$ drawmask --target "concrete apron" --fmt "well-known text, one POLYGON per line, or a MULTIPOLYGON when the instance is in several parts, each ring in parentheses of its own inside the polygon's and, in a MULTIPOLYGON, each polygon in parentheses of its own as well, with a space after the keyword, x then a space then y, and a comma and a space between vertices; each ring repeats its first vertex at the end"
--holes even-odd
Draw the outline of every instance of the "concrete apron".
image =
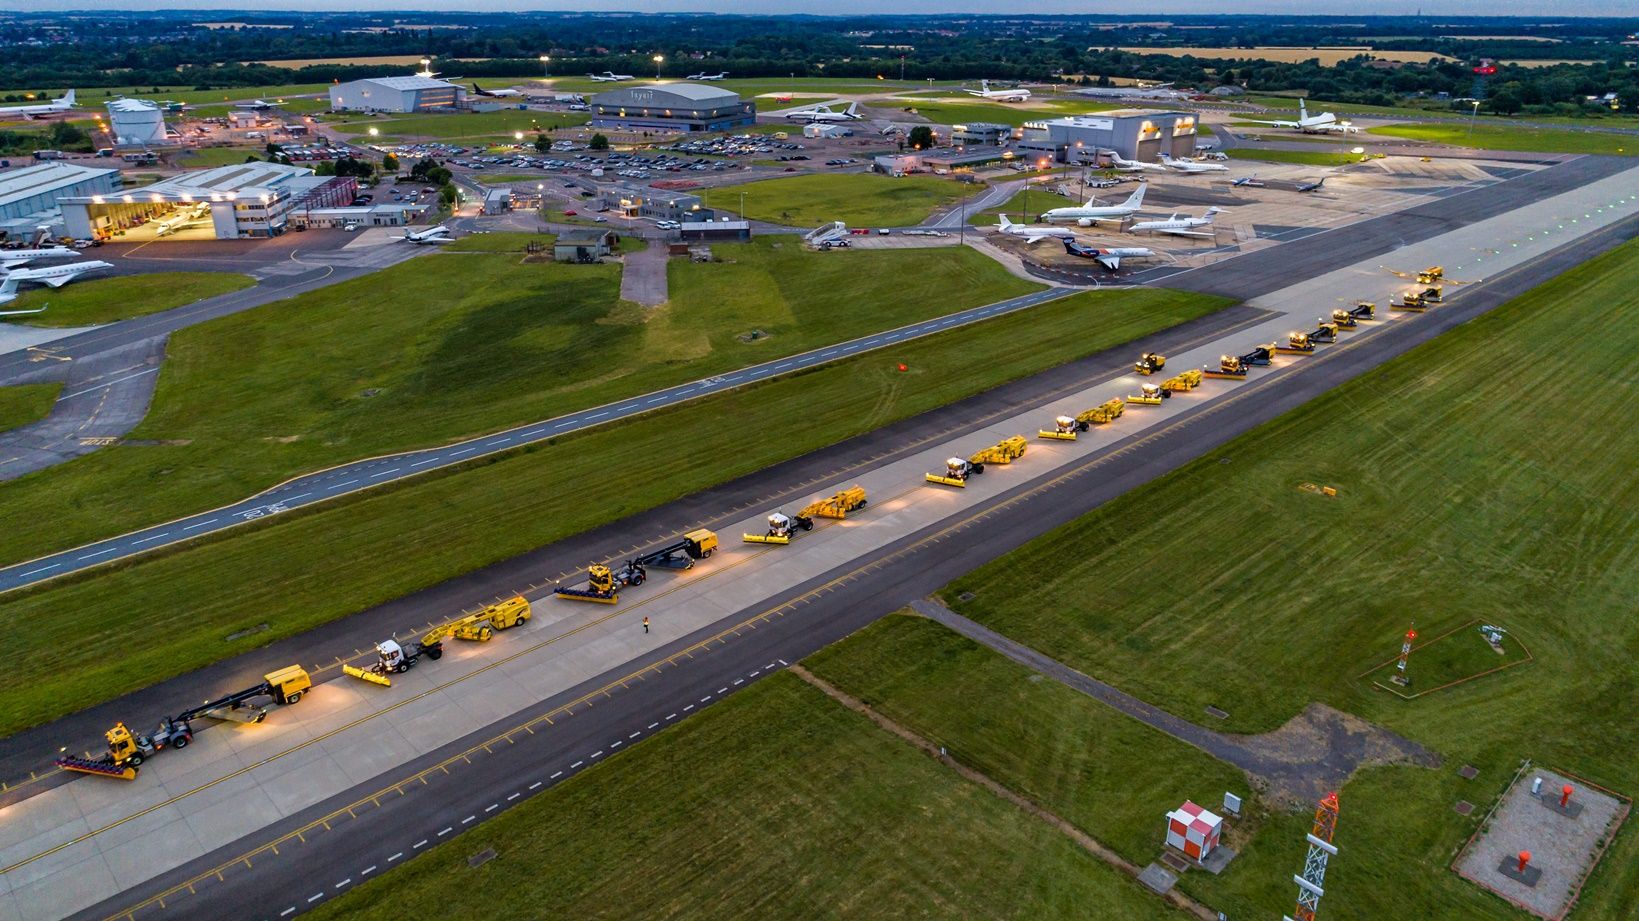
MULTIPOLYGON (((1409 272, 1441 264, 1452 281, 1483 281, 1639 211, 1629 176, 1619 175, 1532 206, 1407 247, 1389 258, 1340 269, 1249 302, 1279 315, 1226 338, 1169 356, 1164 372, 1149 379, 1130 374, 1099 382, 1075 395, 863 473, 854 480, 869 491, 870 503, 844 521, 822 521, 787 546, 742 544, 741 532, 764 533, 766 508, 721 530, 722 549, 687 572, 652 570, 647 584, 622 591, 618 606, 588 604, 535 596, 536 619, 485 644, 449 641, 445 657, 394 678, 390 689, 339 678, 319 685, 297 706, 275 709, 261 725, 222 724, 200 733, 185 751, 161 753, 130 783, 86 776, 0 810, 0 921, 62 918, 368 780, 520 710, 846 564, 871 558, 887 545, 1113 444, 1158 430, 1180 414, 1227 395, 1245 382, 1207 379, 1195 392, 1176 395, 1159 406, 1129 406, 1121 419, 1081 434, 1077 443, 1036 439, 1058 414, 1070 415, 1190 368, 1217 367, 1218 357, 1313 328, 1316 317, 1363 299, 1379 304, 1378 318, 1305 356, 1277 355, 1271 367, 1252 369, 1248 381, 1345 347, 1393 323, 1417 322, 1418 316, 1387 311, 1390 298, 1411 286, 1385 269, 1409 272), (923 473, 943 471, 945 457, 966 455, 1019 433, 1031 440, 1027 454, 1009 466, 991 466, 962 489, 923 483, 923 473)), ((1463 287, 1447 283, 1447 298, 1461 297, 1463 287)))

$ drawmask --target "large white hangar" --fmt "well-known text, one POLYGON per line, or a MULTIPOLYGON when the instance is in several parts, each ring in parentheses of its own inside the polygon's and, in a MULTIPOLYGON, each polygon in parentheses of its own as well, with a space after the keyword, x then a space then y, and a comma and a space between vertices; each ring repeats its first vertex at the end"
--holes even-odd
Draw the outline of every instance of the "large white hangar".
POLYGON ((154 102, 139 99, 121 98, 106 102, 110 127, 116 146, 130 146, 134 147, 164 144, 168 141, 162 108, 154 102))
POLYGON ((594 95, 589 101, 593 127, 627 130, 653 130, 671 132, 722 131, 755 124, 755 103, 732 91, 720 87, 687 83, 665 83, 620 88, 594 95))
POLYGON ((397 76, 361 79, 333 85, 329 89, 330 103, 332 110, 398 113, 412 113, 452 109, 462 106, 466 100, 466 90, 454 83, 422 76, 397 76))

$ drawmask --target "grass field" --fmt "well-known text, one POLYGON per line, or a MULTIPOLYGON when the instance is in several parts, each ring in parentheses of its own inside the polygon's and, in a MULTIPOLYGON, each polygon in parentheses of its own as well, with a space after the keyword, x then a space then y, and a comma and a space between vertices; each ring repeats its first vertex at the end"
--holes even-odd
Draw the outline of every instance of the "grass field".
POLYGON ((394 117, 350 116, 327 121, 327 125, 340 132, 356 136, 366 135, 371 127, 377 128, 380 134, 397 138, 427 138, 440 140, 473 142, 501 139, 511 140, 515 132, 522 131, 528 138, 537 132, 584 124, 590 119, 582 113, 554 113, 513 109, 462 114, 429 114, 394 117))
MULTIPOLYGON (((1043 188, 1037 188, 1026 192, 1020 191, 998 208, 989 209, 968 215, 968 223, 973 226, 991 226, 999 223, 999 216, 1005 213, 1014 223, 1029 223, 1047 209, 1070 206, 1080 203, 1043 188)), ((1091 191, 1102 200, 1123 198, 1130 193, 1132 186, 1119 186, 1109 189, 1091 191)))
POLYGON ((1082 851, 1060 832, 958 775, 789 674, 778 674, 534 798, 319 907, 313 918, 334 920, 371 914, 386 900, 404 921, 480 916, 489 919, 632 917, 723 919, 808 918, 954 918, 1081 919, 1094 904, 1104 917, 1141 920, 1183 917, 1131 880, 1082 851), (468 869, 467 856, 490 846, 503 856, 476 870, 468 869))
POLYGON ((537 242, 549 245, 555 240, 556 235, 549 233, 503 232, 484 232, 482 233, 470 233, 457 239, 450 243, 440 245, 441 251, 447 253, 471 252, 490 253, 510 253, 521 254, 527 244, 531 242, 537 242))
POLYGON ((1164 55, 1174 57, 1190 56, 1202 59, 1229 60, 1258 60, 1287 63, 1299 63, 1316 58, 1322 66, 1335 66, 1341 62, 1363 54, 1379 60, 1418 63, 1455 60, 1447 56, 1431 52, 1384 50, 1375 50, 1367 46, 1291 47, 1257 46, 1251 48, 1227 47, 1125 47, 1118 50, 1139 55, 1164 55))
MULTIPOLYGON (((1639 396, 1623 385, 1585 402, 1539 399, 1567 380, 1627 380, 1639 332, 1621 321, 1639 277, 1639 243, 1629 243, 1238 439, 1207 456, 951 584, 942 596, 962 613, 1187 719, 1195 719, 1209 703, 1230 713, 1218 726, 1233 731, 1271 730, 1316 700, 1370 719, 1439 751, 1442 769, 1372 769, 1345 786, 1338 842, 1349 859, 1327 883, 1330 917, 1518 917, 1443 868, 1523 757, 1554 766, 1629 795, 1639 789, 1639 726, 1630 718, 1639 699, 1631 663, 1639 609, 1639 498, 1631 474, 1639 430, 1610 422, 1639 412, 1639 396), (1536 661, 1408 702, 1374 688, 1360 673, 1394 656, 1410 620, 1429 637, 1475 619, 1500 624, 1528 645, 1536 661), (1341 494, 1332 500, 1295 488, 1302 482, 1335 484, 1341 494), (1474 818, 1452 811, 1458 798, 1481 804, 1474 818), (1454 772, 1465 763, 1480 768, 1480 780, 1463 782, 1454 772)), ((1296 869, 1304 815, 1272 821, 1267 836, 1242 850, 1243 866, 1210 884, 1230 916, 1270 916, 1284 908, 1290 886, 1263 887, 1296 869)), ((1606 856, 1577 913, 1589 918, 1624 917, 1639 895, 1639 839, 1630 823, 1606 856)), ((1433 656, 1433 674, 1472 667, 1433 656)))
POLYGON ((0 386, 0 432, 8 431, 40 420, 48 414, 62 387, 62 383, 42 383, 4 386, 0 386))
MULTIPOLYGON (((433 444, 552 416, 957 310, 1038 290, 974 251, 901 250, 822 255, 804 252, 789 239, 715 247, 722 264, 674 264, 670 310, 648 311, 619 302, 620 267, 523 263, 516 255, 460 253, 459 249, 499 247, 511 254, 531 235, 480 234, 381 272, 187 329, 172 336, 152 408, 131 437, 166 442, 166 446, 114 447, 0 486, 0 523, 18 522, 0 540, 5 555, 23 559, 43 551, 42 540, 66 546, 253 494, 298 473, 366 456, 433 444), (880 285, 881 277, 917 277, 950 294, 939 299, 906 298, 880 285), (54 509, 51 534, 19 525, 44 509, 54 509), (753 344, 734 339, 754 328, 766 334, 753 344)), ((72 301, 58 322, 86 317, 73 304, 108 310, 127 298, 109 298, 101 281, 63 289, 72 301)), ((112 290, 171 289, 163 275, 108 279, 112 290)))
POLYGON ((1539 128, 1480 120, 1472 128, 1462 123, 1417 124, 1411 123, 1388 125, 1369 129, 1370 133, 1463 147, 1505 150, 1634 156, 1639 154, 1639 137, 1592 130, 1582 131, 1566 129, 1539 128))
MULTIPOLYGON (((0 735, 278 639, 489 564, 1035 372, 1114 346, 1221 308, 1225 300, 1161 289, 1080 293, 1024 312, 945 332, 894 348, 580 433, 453 472, 436 474, 232 532, 230 536, 145 559, 125 567, 12 595, 0 610, 0 627, 11 639, 13 679, 0 689, 0 735), (228 635, 262 623, 267 630, 235 639, 228 635), (54 625, 52 632, 28 628, 44 617, 54 625), (56 639, 64 634, 77 637, 71 652, 56 639), (657 476, 654 458, 668 458, 657 476)), ((796 296, 780 287, 813 290, 830 282, 787 277, 762 280, 741 265, 706 265, 736 273, 723 278, 781 295, 771 310, 787 311, 796 296)), ((37 506, 58 517, 107 512, 108 504, 46 491, 37 506)), ((744 316, 749 294, 734 300, 704 340, 729 339, 757 320, 744 316)), ((418 302, 378 283, 372 293, 402 312, 418 302)), ((175 468, 157 467, 133 489, 164 489, 175 468)), ((848 253, 830 271, 852 275, 871 263, 848 253)), ((480 325, 448 346, 456 354, 495 326, 480 325)), ((404 362, 406 336, 398 336, 381 361, 404 362)), ((310 368, 336 365, 327 352, 299 356, 310 368)), ((791 336, 777 334, 753 349, 785 349, 791 336)), ((229 357, 256 354, 215 336, 229 357)), ((504 340, 498 347, 517 360, 534 357, 504 340)), ((511 258, 452 254, 441 259, 506 261, 511 258)), ((871 282, 909 274, 890 268, 867 277, 871 282)), ((607 362, 612 355, 589 348, 586 362, 607 362)), ((560 283, 552 288, 558 303, 574 295, 560 283)), ((471 401, 468 387, 440 402, 471 401)), ((689 284, 673 287, 675 312, 689 284)), ((669 321, 685 332, 694 321, 678 316, 669 321)), ((508 278, 490 265, 489 286, 508 278)), ((352 398, 369 379, 349 380, 352 398)), ((938 287, 950 297, 961 289, 954 282, 938 287)), ((320 320, 320 336, 339 328, 320 320)))
POLYGON ((49 309, 41 314, 10 318, 14 322, 50 327, 71 327, 108 323, 161 311, 250 287, 257 282, 248 275, 222 272, 159 272, 148 274, 94 278, 59 289, 39 288, 26 291, 6 309, 32 309, 49 304, 49 309))
POLYGON ((806 229, 836 219, 857 227, 910 225, 922 221, 936 208, 956 201, 974 189, 948 179, 925 176, 894 178, 879 173, 814 174, 757 181, 724 189, 718 201, 732 208, 743 191, 747 218, 806 229))
POLYGON ((244 147, 219 147, 197 148, 180 157, 180 165, 190 168, 205 168, 232 165, 246 162, 248 158, 267 159, 266 146, 248 146, 244 147))
POLYGON ((1224 152, 1231 158, 1237 160, 1250 160, 1322 166, 1340 166, 1361 161, 1362 155, 1324 151, 1268 149, 1258 149, 1235 147, 1224 152))
MULTIPOLYGON (((903 89, 928 89, 927 81, 868 80, 856 78, 732 78, 713 84, 749 97, 767 94, 794 93, 888 93, 903 89)), ((609 90, 613 84, 594 81, 584 75, 551 77, 552 90, 559 92, 599 92, 609 90)), ((647 76, 641 73, 634 73, 636 80, 624 85, 654 84, 651 70, 647 76)), ((681 77, 667 74, 660 82, 680 82, 681 77)), ((759 108, 775 108, 767 103, 773 100, 759 101, 759 108)), ((936 83, 935 87, 956 85, 951 83, 936 83)), ((707 72, 717 72, 706 68, 707 72)))

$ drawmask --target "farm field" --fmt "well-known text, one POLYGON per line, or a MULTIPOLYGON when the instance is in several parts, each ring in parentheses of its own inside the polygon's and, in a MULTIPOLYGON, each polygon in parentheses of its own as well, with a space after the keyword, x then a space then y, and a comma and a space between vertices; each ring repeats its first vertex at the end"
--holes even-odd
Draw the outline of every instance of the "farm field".
POLYGON ((790 674, 777 674, 533 798, 319 907, 314 919, 355 918, 390 900, 405 921, 479 916, 504 921, 550 917, 604 917, 615 904, 622 916, 715 919, 891 917, 1058 919, 1084 918, 1087 904, 1135 921, 1185 917, 1127 877, 1087 854, 1056 829, 954 773, 790 674), (509 856, 471 871, 466 856, 487 846, 509 856), (451 887, 456 873, 468 883, 451 887))
POLYGON ((1454 60, 1447 56, 1431 52, 1384 50, 1376 50, 1368 46, 1286 47, 1257 46, 1252 48, 1200 47, 1123 47, 1118 50, 1132 54, 1180 57, 1190 56, 1203 59, 1240 60, 1260 60, 1289 63, 1298 63, 1317 58, 1322 66, 1333 66, 1364 53, 1379 60, 1419 63, 1454 60))
MULTIPOLYGON (((1620 380, 1639 345, 1639 333, 1619 320, 1639 277, 1639 243, 1630 242, 1026 546, 950 584, 941 595, 953 609, 1185 719, 1200 720, 1209 704, 1229 714, 1211 726, 1233 732, 1271 731, 1316 700, 1372 721, 1437 751, 1442 767, 1369 769, 1345 786, 1338 842, 1352 869, 1327 880, 1330 917, 1517 918, 1506 906, 1443 869, 1523 758, 1551 765, 1627 795, 1639 788, 1630 650, 1639 610, 1639 498, 1629 473, 1639 431, 1607 422, 1639 411, 1639 396, 1620 388, 1598 401, 1549 403, 1527 399, 1565 379, 1620 380), (1395 655, 1411 621, 1425 637, 1462 627, 1462 649, 1430 651, 1426 675, 1414 651, 1409 670, 1414 690, 1477 671, 1473 660, 1509 662, 1486 651, 1470 620, 1501 625, 1535 660, 1409 701, 1375 688, 1366 673, 1395 655), (1335 485, 1335 499, 1297 488, 1304 482, 1335 485), (1451 809, 1459 798, 1480 805, 1468 818, 1451 809), (1479 768, 1476 782, 1455 775, 1464 763, 1479 768), (1613 331, 1595 342, 1580 334, 1589 327, 1613 331), (1170 561, 1189 560, 1187 579, 1170 561)), ((1639 838, 1630 822, 1607 854, 1576 912, 1590 918, 1620 918, 1639 896, 1639 838)), ((1217 907, 1241 917, 1278 913, 1291 894, 1235 872, 1211 882, 1217 907)), ((1242 851, 1262 879, 1289 879, 1306 815, 1272 821, 1281 847, 1242 851)))
MULTIPOLYGON (((0 735, 247 650, 549 543, 1039 371, 1098 352, 1227 306, 1227 300, 1166 290, 1083 292, 1015 314, 940 333, 894 348, 557 439, 547 444, 267 521, 120 568, 15 594, 0 609, 0 628, 12 636, 15 680, 0 689, 0 735), (71 669, 53 632, 26 629, 44 617, 77 637, 71 669), (585 491, 584 483, 625 483, 621 490, 585 491), (228 640, 234 632, 263 623, 268 629, 228 640), (657 477, 654 458, 671 458, 657 477)), ((85 533, 86 499, 50 492, 38 502, 85 533)), ((717 265, 744 273, 764 291, 814 290, 824 279, 781 278, 763 281, 736 265, 717 265)), ((375 380, 363 365, 335 388, 341 401, 353 400, 375 380)), ((450 344, 457 353, 496 326, 467 321, 470 331, 450 344)), ((439 258, 515 264, 517 257, 462 254, 439 258)), ((0 485, 6 517, 20 506, 7 495, 27 479, 0 485)), ((852 273, 870 262, 831 259, 832 271, 852 273)), ((402 311, 418 299, 393 297, 396 286, 376 289, 402 311)), ((230 355, 256 354, 231 341, 222 347, 230 355)), ((795 295, 783 294, 772 310, 789 311, 795 295)), ((390 359, 403 355, 404 335, 397 335, 390 359)), ((313 332, 320 337, 341 327, 333 320, 313 332)), ((561 283, 552 287, 558 299, 574 296, 561 283)), ((481 266, 493 278, 505 278, 495 266, 481 266)), ((511 322, 513 315, 499 310, 495 323, 511 322)), ((162 484, 167 476, 156 472, 145 484, 162 484)), ((329 355, 302 359, 331 365, 329 355)), ((744 298, 727 309, 745 311, 744 298)), ((766 345, 784 348, 778 335, 766 345)))
POLYGON ((1394 124, 1369 129, 1370 133, 1454 146, 1487 149, 1632 156, 1639 155, 1639 137, 1597 131, 1531 127, 1485 121, 1470 127, 1463 123, 1394 124))
POLYGON ((48 414, 62 388, 62 383, 43 383, 0 386, 0 433, 39 421, 48 414))
POLYGON ((253 286, 257 282, 248 275, 222 272, 158 272, 152 273, 88 279, 60 289, 41 288, 24 291, 7 309, 32 309, 50 304, 42 314, 10 318, 12 322, 45 327, 74 327, 107 323, 158 312, 253 286))
POLYGON ((837 219, 854 226, 902 226, 916 223, 926 218, 934 209, 954 202, 973 191, 971 187, 947 179, 924 176, 893 178, 882 174, 828 173, 762 180, 740 185, 724 191, 733 203, 743 191, 746 217, 781 225, 806 228, 837 219))

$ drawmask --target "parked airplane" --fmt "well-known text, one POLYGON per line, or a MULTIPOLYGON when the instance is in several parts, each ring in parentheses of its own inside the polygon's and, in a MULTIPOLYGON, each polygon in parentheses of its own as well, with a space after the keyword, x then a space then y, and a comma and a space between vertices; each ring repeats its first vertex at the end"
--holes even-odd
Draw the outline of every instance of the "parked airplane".
POLYGON ((75 107, 75 90, 69 88, 63 96, 50 102, 41 104, 0 107, 0 117, 22 117, 31 119, 56 114, 68 112, 75 107))
POLYGON ((1210 206, 1200 218, 1182 217, 1175 213, 1167 219, 1135 223, 1128 229, 1132 232, 1155 232, 1186 236, 1206 237, 1215 235, 1213 231, 1197 229, 1211 226, 1215 215, 1224 209, 1210 206))
POLYGON ((1148 186, 1142 185, 1121 205, 1098 206, 1091 199, 1085 205, 1056 208, 1044 212, 1041 219, 1046 222, 1074 222, 1081 226, 1090 226, 1097 221, 1122 221, 1139 210, 1148 186))
POLYGON ((709 81, 711 82, 725 80, 728 76, 730 72, 723 72, 713 75, 708 75, 703 72, 688 76, 686 79, 693 81, 709 81))
POLYGON ((795 121, 811 123, 837 122, 851 120, 857 120, 864 117, 858 112, 858 102, 851 102, 846 109, 840 112, 833 111, 828 105, 820 105, 812 108, 789 113, 787 117, 795 121))
POLYGON ((1257 178, 1256 174, 1231 181, 1231 186, 1242 187, 1262 188, 1265 187, 1265 183, 1257 178))
POLYGON ((1316 192, 1320 190, 1326 180, 1326 176, 1312 183, 1307 183, 1299 186, 1295 191, 1302 193, 1316 192))
POLYGON ((521 91, 514 89, 485 90, 475 83, 470 84, 476 94, 483 97, 502 98, 519 97, 523 95, 521 91))
POLYGON ((601 74, 588 74, 587 76, 597 82, 620 82, 634 79, 633 75, 625 75, 613 73, 612 71, 606 71, 601 74))
POLYGON ((1079 257, 1094 259, 1107 269, 1113 271, 1118 269, 1122 258, 1149 258, 1156 255, 1151 249, 1139 247, 1121 248, 1101 248, 1089 246, 1067 239, 1062 241, 1068 254, 1079 257))
POLYGON ((450 229, 442 224, 417 232, 406 231, 400 239, 416 244, 436 244, 453 242, 454 238, 450 229))
POLYGON ((1066 228, 1014 223, 1004 214, 999 216, 999 222, 995 227, 997 232, 1015 236, 1026 237, 1026 244, 1034 244, 1043 239, 1050 238, 1071 240, 1075 238, 1074 232, 1066 228))
POLYGON ((1118 171, 1130 172, 1153 171, 1165 172, 1166 168, 1160 164, 1123 159, 1117 152, 1107 151, 1114 168, 1118 171))
POLYGON ((1281 128, 1294 129, 1304 133, 1323 133, 1328 132, 1359 133, 1362 129, 1347 122, 1340 122, 1334 114, 1328 111, 1315 116, 1309 116, 1306 109, 1306 100, 1300 98, 1300 113, 1298 121, 1283 121, 1279 120, 1257 121, 1259 123, 1281 128))
POLYGON ((1005 102, 1025 102, 1031 98, 1031 94, 1028 90, 1017 87, 1008 89, 994 90, 990 89, 988 80, 981 80, 981 89, 976 91, 971 89, 964 89, 965 93, 982 98, 1005 102))
POLYGON ((1176 160, 1165 154, 1161 154, 1161 162, 1166 166, 1183 173, 1228 172, 1228 167, 1220 163, 1210 163, 1191 160, 1176 160))
POLYGON ((79 251, 65 246, 54 246, 49 248, 9 250, 0 250, 0 268, 9 271, 40 259, 65 258, 76 257, 80 255, 79 251))
POLYGON ((53 288, 58 288, 86 273, 103 269, 112 269, 112 265, 106 262, 96 260, 37 269, 19 268, 8 272, 0 283, 0 303, 6 303, 16 299, 19 285, 23 282, 38 282, 53 288))

